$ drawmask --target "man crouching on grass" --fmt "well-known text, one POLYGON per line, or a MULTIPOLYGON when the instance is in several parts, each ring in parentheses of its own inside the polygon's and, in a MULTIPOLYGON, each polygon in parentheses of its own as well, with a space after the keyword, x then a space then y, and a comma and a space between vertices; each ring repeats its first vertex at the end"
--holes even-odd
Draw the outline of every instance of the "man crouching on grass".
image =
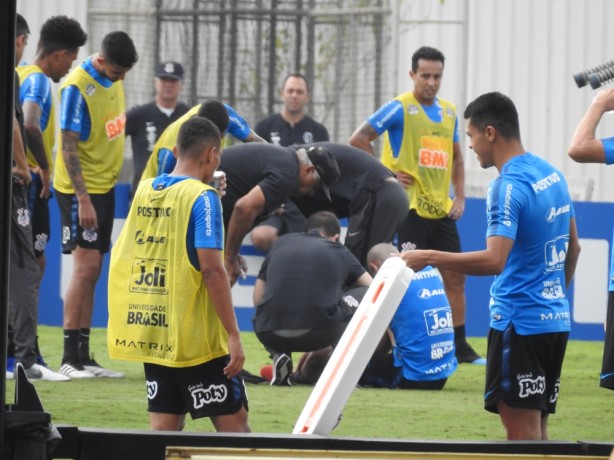
POLYGON ((142 182, 137 190, 124 227, 112 252, 109 281, 109 309, 108 342, 110 357, 144 363, 151 428, 155 430, 182 430, 187 412, 194 418, 210 417, 216 430, 226 432, 249 432, 247 398, 240 373, 245 359, 231 297, 230 283, 224 266, 222 249, 224 243, 222 210, 219 194, 208 184, 220 162, 220 132, 208 119, 194 116, 181 127, 175 149, 177 164, 173 172, 142 182))
POLYGON ((509 440, 548 440, 548 414, 554 413, 559 393, 560 375, 570 329, 570 317, 567 287, 573 278, 580 249, 577 233, 574 209, 563 174, 541 158, 525 151, 520 138, 518 115, 512 100, 499 93, 488 93, 479 97, 466 107, 467 131, 471 146, 483 168, 496 167, 500 174, 489 186, 487 197, 487 237, 485 250, 463 253, 413 250, 400 255, 409 267, 417 271, 428 265, 474 275, 497 275, 491 288, 490 312, 485 393, 485 409, 499 414, 509 440))

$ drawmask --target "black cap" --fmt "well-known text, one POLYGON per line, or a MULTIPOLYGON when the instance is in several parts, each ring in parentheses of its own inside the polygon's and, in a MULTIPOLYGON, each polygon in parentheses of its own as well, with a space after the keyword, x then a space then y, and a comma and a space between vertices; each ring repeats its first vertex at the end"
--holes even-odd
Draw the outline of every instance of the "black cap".
POLYGON ((165 61, 157 64, 155 71, 155 76, 158 78, 165 78, 179 80, 183 79, 184 73, 183 67, 180 63, 172 61, 165 61))
POLYGON ((321 187, 328 199, 332 201, 328 187, 338 180, 340 176, 339 168, 335 156, 327 148, 320 146, 312 146, 307 149, 307 155, 318 173, 320 180, 321 187))

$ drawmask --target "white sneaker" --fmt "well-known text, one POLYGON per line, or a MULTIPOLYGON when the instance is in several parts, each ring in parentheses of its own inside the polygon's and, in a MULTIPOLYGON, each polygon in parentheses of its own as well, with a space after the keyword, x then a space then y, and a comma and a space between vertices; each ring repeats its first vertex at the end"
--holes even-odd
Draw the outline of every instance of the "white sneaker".
POLYGON ((71 363, 67 362, 62 365, 59 371, 62 374, 72 379, 80 379, 93 378, 96 376, 92 373, 79 364, 71 363))
POLYGON ((92 354, 88 360, 80 360, 86 370, 92 373, 95 377, 100 378, 123 378, 124 374, 120 372, 105 368, 100 365, 94 358, 94 354, 92 354))
POLYGON ((6 373, 5 379, 8 380, 14 380, 14 373, 7 370, 6 373))
POLYGON ((70 381, 70 377, 67 376, 60 373, 55 372, 50 369, 39 364, 36 363, 29 368, 25 369, 25 373, 29 381, 30 380, 35 380, 58 381, 70 381))
POLYGON ((124 374, 120 372, 105 368, 101 366, 96 363, 95 365, 85 365, 83 366, 85 370, 93 374, 97 378, 123 378, 124 374))

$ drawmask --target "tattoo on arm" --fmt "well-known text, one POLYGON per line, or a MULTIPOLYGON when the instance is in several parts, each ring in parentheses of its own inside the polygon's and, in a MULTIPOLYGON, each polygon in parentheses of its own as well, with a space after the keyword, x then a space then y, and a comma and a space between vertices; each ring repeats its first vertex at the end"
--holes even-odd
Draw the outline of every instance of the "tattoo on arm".
POLYGON ((38 165, 43 169, 49 169, 49 165, 44 145, 41 129, 40 120, 42 112, 41 108, 35 103, 30 101, 25 103, 23 106, 25 121, 25 128, 27 133, 26 140, 27 145, 32 153, 38 165))
POLYGON ((62 131, 62 153, 68 174, 71 180, 76 196, 87 195, 87 189, 84 182, 80 162, 78 155, 77 142, 79 134, 71 131, 62 131))

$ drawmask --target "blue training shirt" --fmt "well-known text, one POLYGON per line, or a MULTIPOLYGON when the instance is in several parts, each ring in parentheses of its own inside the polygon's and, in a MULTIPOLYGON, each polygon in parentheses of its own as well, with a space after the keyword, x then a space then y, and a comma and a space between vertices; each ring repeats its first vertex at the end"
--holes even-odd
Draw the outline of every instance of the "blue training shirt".
POLYGON ((32 102, 38 105, 42 111, 40 119, 40 125, 41 131, 44 131, 47 127, 53 100, 51 88, 51 83, 48 77, 44 73, 36 72, 28 75, 21 85, 20 88, 20 101, 22 105, 27 101, 32 102))
MULTIPOLYGON (((80 141, 85 141, 89 138, 91 130, 91 118, 87 106, 79 90, 76 86, 72 85, 63 89, 61 93, 60 122, 60 129, 80 133, 80 141)), ((91 57, 84 61, 81 65, 99 84, 106 88, 112 87, 113 82, 96 70, 92 63, 91 57)))
MULTIPOLYGON (((380 136, 387 130, 391 147, 394 155, 398 156, 399 154, 405 130, 403 107, 400 101, 393 99, 382 106, 374 113, 368 117, 367 121, 380 136)), ((422 105, 422 107, 431 121, 435 123, 442 123, 443 112, 440 104, 438 98, 435 98, 434 104, 426 106, 422 105)), ((458 143, 460 138, 459 134, 458 119, 456 116, 453 142, 458 143)))
POLYGON ((455 356, 454 335, 451 310, 439 272, 432 267, 426 266, 423 270, 416 272, 390 324, 390 328, 395 338, 396 346, 393 350, 395 368, 400 366, 404 378, 411 381, 427 381, 444 379, 448 377, 456 370, 458 363, 455 356))
MULTIPOLYGON (((224 235, 221 200, 217 192, 213 190, 206 190, 200 196, 194 204, 190 212, 187 239, 186 243, 189 257, 192 264, 196 269, 200 269, 196 249, 213 249, 222 250, 224 245, 224 235)), ((182 181, 190 178, 187 176, 171 176, 164 174, 155 178, 152 183, 152 188, 159 190, 169 187, 182 181)))
POLYGON ((510 160, 501 169, 500 176, 491 182, 487 195, 487 237, 500 236, 512 239, 514 243, 503 272, 495 278, 491 288, 490 313, 490 327, 503 332, 511 320, 518 334, 527 335, 570 331, 570 317, 565 280, 565 261, 569 241, 570 219, 576 216, 564 176, 546 161, 530 153, 525 153, 510 160))

